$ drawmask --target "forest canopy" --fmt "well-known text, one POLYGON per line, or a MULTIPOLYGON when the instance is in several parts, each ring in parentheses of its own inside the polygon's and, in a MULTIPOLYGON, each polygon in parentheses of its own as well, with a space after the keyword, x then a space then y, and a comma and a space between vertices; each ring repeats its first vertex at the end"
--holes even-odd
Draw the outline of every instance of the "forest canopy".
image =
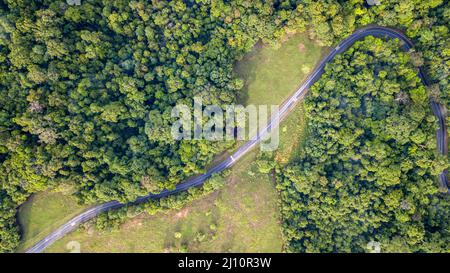
MULTIPOLYGON (((201 96, 206 103, 223 105, 234 102, 243 82, 233 74, 233 64, 259 41, 278 47, 285 36, 297 32, 305 32, 320 44, 331 46, 363 25, 376 24, 400 28, 417 44, 416 60, 422 62, 433 84, 428 92, 435 99, 448 106, 449 88, 450 37, 449 32, 450 9, 447 1, 439 0, 426 1, 416 0, 381 1, 381 5, 371 6, 363 0, 340 1, 334 0, 307 1, 217 0, 164 1, 124 0, 81 0, 81 5, 70 5, 64 0, 0 0, 0 173, 0 252, 14 251, 20 238, 15 219, 15 209, 33 193, 51 188, 66 188, 80 198, 80 202, 90 203, 114 200, 125 202, 145 194, 172 188, 183 179, 202 172, 216 154, 228 148, 232 143, 197 141, 173 141, 169 132, 170 110, 177 103, 191 104, 193 96, 201 96)), ((430 127, 414 133, 416 143, 426 145, 432 141, 430 127)), ((424 100, 424 87, 417 86, 414 97, 424 100)), ((392 80, 392 96, 402 83, 392 80)), ((342 134, 350 145, 353 141, 346 130, 342 134)), ((412 83, 417 84, 412 72, 408 69, 412 83)), ((430 168, 423 175, 433 173, 430 168)), ((331 82, 327 89, 333 90, 331 82)))
POLYGON ((436 180, 437 175, 448 167, 448 159, 436 153, 436 122, 430 107, 426 91, 408 54, 401 51, 398 41, 384 42, 378 38, 368 37, 363 41, 358 42, 326 67, 326 72, 312 88, 305 104, 308 118, 309 135, 300 158, 279 171, 280 188, 282 199, 283 228, 290 252, 364 252, 371 241, 380 243, 384 252, 434 252, 449 251, 450 235, 448 228, 450 221, 450 203, 448 197, 441 193, 436 180))

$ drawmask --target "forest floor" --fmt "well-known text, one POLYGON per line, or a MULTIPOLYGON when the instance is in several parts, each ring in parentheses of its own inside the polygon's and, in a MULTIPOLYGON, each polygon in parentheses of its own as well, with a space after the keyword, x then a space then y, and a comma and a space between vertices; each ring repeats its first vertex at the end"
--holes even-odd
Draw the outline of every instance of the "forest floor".
MULTIPOLYGON (((182 251, 199 252, 282 252, 282 242, 277 193, 273 177, 259 173, 254 163, 258 150, 255 149, 240 160, 232 169, 232 174, 224 188, 200 200, 193 202, 181 209, 154 215, 141 215, 129 220, 119 230, 110 232, 100 232, 90 228, 81 228, 58 241, 47 249, 47 252, 67 252, 66 244, 71 241, 79 241, 82 252, 178 252, 182 251)), ((280 103, 296 89, 328 49, 320 47, 304 35, 294 35, 278 49, 259 45, 235 65, 236 73, 245 80, 243 95, 238 99, 241 104, 269 105, 280 103)), ((20 250, 25 249, 71 217, 83 210, 73 198, 52 193, 38 194, 19 209, 19 219, 24 232, 23 241, 20 250)), ((280 145, 275 155, 279 163, 286 163, 293 157, 297 156, 306 131, 302 105, 301 105, 280 125, 280 145)))

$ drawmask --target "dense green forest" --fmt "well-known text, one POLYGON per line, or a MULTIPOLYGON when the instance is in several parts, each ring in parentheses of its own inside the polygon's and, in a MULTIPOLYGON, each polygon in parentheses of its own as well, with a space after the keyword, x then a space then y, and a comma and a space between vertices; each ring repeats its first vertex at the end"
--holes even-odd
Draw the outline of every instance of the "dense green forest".
POLYGON ((450 223, 450 201, 438 189, 436 177, 447 165, 447 159, 436 153, 436 142, 435 138, 436 122, 431 110, 425 88, 418 77, 409 55, 402 52, 397 41, 384 42, 379 39, 369 37, 356 44, 329 64, 324 75, 312 88, 306 100, 306 107, 310 132, 300 159, 281 170, 279 187, 282 193, 284 229, 289 251, 314 252, 345 252, 366 251, 367 244, 372 240, 381 243, 383 251, 407 252, 416 251, 449 251, 450 237, 448 227, 450 223))
MULTIPOLYGON (((193 96, 202 96, 205 103, 227 104, 234 102, 243 82, 232 74, 233 64, 259 40, 277 46, 286 34, 307 31, 311 38, 324 45, 332 45, 359 27, 373 23, 396 27, 405 31, 418 45, 414 60, 424 65, 434 86, 428 93, 448 106, 450 42, 449 26, 450 12, 448 1, 440 0, 427 1, 417 0, 381 1, 381 5, 369 6, 364 0, 278 1, 247 0, 217 1, 202 0, 176 1, 82 0, 79 6, 70 6, 65 1, 43 0, 0 0, 0 173, 0 252, 14 251, 20 237, 15 218, 16 208, 35 192, 57 187, 68 188, 84 203, 118 200, 124 202, 145 194, 172 187, 187 177, 202 172, 216 154, 230 147, 233 143, 197 141, 173 141, 170 134, 170 109, 177 103, 191 104, 193 96)), ((420 152, 430 148, 433 121, 428 119, 421 132, 414 132, 417 150, 425 165, 434 160, 434 154, 420 152)), ((408 79, 391 79, 391 98, 402 84, 417 84, 416 99, 426 99, 423 89, 409 69, 408 79)), ((373 111, 402 115, 403 121, 408 117, 400 109, 392 110, 384 97, 373 111)), ((439 167, 435 166, 417 174, 427 181, 439 167)), ((435 194, 428 185, 423 198, 435 194)), ((358 99, 354 98, 348 104, 356 107, 358 99)), ((388 56, 394 49, 382 48, 388 56)), ((378 69, 375 61, 362 59, 373 63, 374 69, 378 69)), ((394 116, 381 122, 393 122, 394 116)), ((394 137, 403 132, 394 129, 394 137)), ((406 61, 396 57, 398 61, 406 65, 406 61)), ((333 91, 331 82, 326 91, 333 91)))

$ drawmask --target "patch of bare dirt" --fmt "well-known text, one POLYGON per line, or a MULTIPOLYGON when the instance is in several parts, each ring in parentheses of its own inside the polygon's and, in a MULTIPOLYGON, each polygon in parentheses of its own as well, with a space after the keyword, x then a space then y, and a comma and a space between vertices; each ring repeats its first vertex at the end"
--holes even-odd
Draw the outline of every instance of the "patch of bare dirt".
POLYGON ((299 53, 300 52, 302 53, 305 52, 306 48, 304 44, 303 43, 299 43, 298 46, 299 53))
POLYGON ((94 235, 95 231, 95 228, 92 226, 88 228, 87 231, 88 236, 90 236, 94 235))
POLYGON ((124 223, 121 227, 121 229, 126 230, 130 230, 134 228, 139 227, 143 225, 142 222, 143 221, 145 217, 144 213, 142 213, 138 215, 137 216, 132 218, 124 223))
POLYGON ((186 217, 187 216, 189 212, 189 208, 184 208, 186 209, 183 209, 175 214, 175 218, 177 219, 181 219, 186 217))

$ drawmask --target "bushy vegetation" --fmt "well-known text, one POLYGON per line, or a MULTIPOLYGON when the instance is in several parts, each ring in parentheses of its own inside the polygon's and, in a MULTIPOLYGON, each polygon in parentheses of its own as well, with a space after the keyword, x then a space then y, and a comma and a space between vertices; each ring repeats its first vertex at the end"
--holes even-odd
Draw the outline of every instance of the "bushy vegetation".
POLYGON ((103 213, 94 219, 95 227, 100 230, 111 230, 119 228, 119 226, 127 220, 144 212, 148 214, 153 215, 159 212, 163 212, 175 209, 180 209, 188 203, 201 197, 202 197, 223 187, 225 181, 224 176, 228 175, 229 171, 225 171, 221 175, 215 174, 204 183, 201 188, 195 187, 189 189, 189 190, 181 192, 177 194, 158 199, 153 199, 137 204, 130 204, 115 210, 111 210, 103 213))
POLYGON ((265 25, 271 14, 270 4, 251 2, 246 4, 234 3, 230 6, 178 1, 82 1, 82 6, 70 6, 64 1, 13 1, 1 2, 1 62, 0 135, 1 184, 2 222, 1 251, 10 251, 17 245, 18 237, 14 219, 14 210, 32 193, 65 183, 76 188, 76 195, 85 203, 111 200, 130 201, 149 192, 158 192, 165 188, 171 188, 182 179, 202 171, 215 154, 227 148, 227 143, 198 141, 186 142, 174 142, 170 134, 170 109, 177 103, 191 104, 192 96, 202 96, 205 103, 219 105, 233 102, 242 82, 232 77, 233 61, 261 38, 267 36, 265 25))
POLYGON ((441 0, 427 1, 383 1, 380 6, 369 7, 363 0, 341 1, 328 0, 316 1, 205 1, 201 0, 181 1, 82 0, 81 6, 70 6, 64 1, 5 0, 0 2, 0 132, 0 205, 0 251, 12 251, 18 244, 19 236, 14 216, 16 208, 35 192, 58 186, 73 187, 76 195, 84 203, 114 200, 124 202, 133 200, 138 196, 172 187, 187 177, 203 171, 215 154, 229 147, 230 143, 195 141, 173 141, 170 134, 170 108, 179 102, 191 105, 193 96, 202 96, 205 103, 223 104, 234 102, 243 82, 232 75, 233 62, 260 40, 276 45, 289 33, 308 31, 310 36, 324 45, 330 45, 349 34, 358 27, 372 22, 401 28, 418 42, 418 52, 422 52, 425 65, 434 83, 435 97, 448 104, 449 33, 448 29, 450 14, 448 4, 441 0))
POLYGON ((450 235, 447 228, 450 223, 449 200, 440 193, 435 177, 448 166, 448 159, 436 153, 436 122, 431 110, 425 87, 420 80, 408 54, 401 52, 396 41, 383 42, 379 39, 369 37, 357 43, 327 66, 325 73, 313 87, 306 101, 306 114, 309 118, 308 126, 310 130, 301 158, 280 171, 280 187, 283 205, 284 230, 289 251, 314 252, 353 252, 368 251, 367 245, 371 241, 381 242, 383 251, 399 251, 403 252, 420 251, 449 251, 450 235))
POLYGON ((96 220, 86 223, 83 227, 67 235, 50 246, 44 251, 50 253, 67 252, 67 243, 74 240, 81 244, 81 252, 91 253, 102 252, 130 252, 137 253, 174 252, 187 251, 192 253, 205 252, 280 252, 282 248, 281 230, 279 223, 279 211, 276 188, 272 176, 259 174, 254 163, 254 152, 241 159, 240 163, 232 168, 232 173, 225 178, 225 185, 217 190, 185 205, 180 209, 163 210, 155 215, 149 215, 145 212, 133 218, 126 217, 124 223, 120 224, 118 229, 108 224, 101 230, 95 227, 96 220))

